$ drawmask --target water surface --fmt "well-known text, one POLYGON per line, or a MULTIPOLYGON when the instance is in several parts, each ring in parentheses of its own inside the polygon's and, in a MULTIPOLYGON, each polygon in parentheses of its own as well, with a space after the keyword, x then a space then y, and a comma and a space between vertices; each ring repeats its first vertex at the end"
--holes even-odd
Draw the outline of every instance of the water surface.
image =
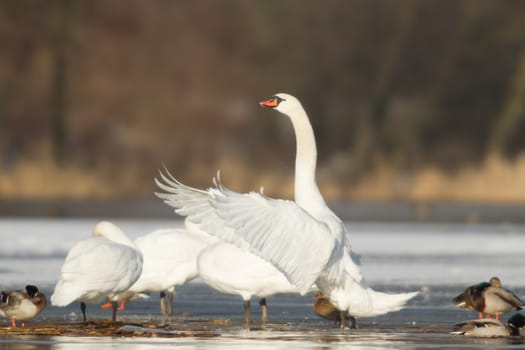
MULTIPOLYGON (((23 336, 0 336, 0 347, 11 350, 34 349, 155 349, 169 348, 188 349, 233 349, 237 348, 266 349, 304 348, 309 349, 400 349, 504 349, 523 348, 523 338, 483 339, 471 339, 447 334, 455 323, 475 317, 475 313, 457 309, 450 300, 468 285, 497 276, 520 297, 525 296, 525 273, 523 273, 522 252, 525 245, 525 227, 509 225, 480 225, 349 223, 353 248, 362 255, 362 271, 369 284, 379 290, 390 292, 419 290, 421 294, 400 311, 381 316, 357 320, 360 326, 358 330, 336 330, 331 323, 315 316, 312 311, 312 295, 278 295, 268 299, 270 324, 262 329, 259 323, 259 309, 256 299, 252 303, 254 325, 250 331, 242 326, 243 311, 240 297, 224 295, 209 288, 198 280, 178 288, 174 301, 175 317, 163 320, 158 314, 158 294, 152 294, 150 299, 129 303, 119 318, 125 323, 143 322, 166 323, 178 328, 199 330, 210 320, 225 321, 212 330, 220 336, 212 338, 140 338, 104 337, 100 338, 23 336)), ((28 283, 35 284, 49 296, 59 275, 60 268, 69 248, 78 241, 89 236, 97 220, 25 219, 0 219, 0 289, 21 288, 28 283)), ((134 239, 157 228, 180 227, 182 222, 173 220, 114 220, 134 239)), ((80 322, 79 305, 73 304, 64 308, 48 307, 31 323, 80 322)), ((95 320, 109 317, 109 312, 94 305, 88 305, 88 317, 95 320)), ((7 320, 0 320, 0 326, 7 327, 7 320)))

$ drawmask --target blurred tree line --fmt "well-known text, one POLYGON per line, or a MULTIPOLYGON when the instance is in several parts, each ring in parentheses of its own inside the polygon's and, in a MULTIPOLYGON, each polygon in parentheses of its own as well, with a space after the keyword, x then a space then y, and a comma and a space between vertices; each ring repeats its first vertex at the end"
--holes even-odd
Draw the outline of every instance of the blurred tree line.
POLYGON ((525 147, 525 2, 520 0, 375 0, 201 0, 197 1, 95 0, 0 0, 0 161, 3 177, 16 172, 23 161, 39 165, 29 172, 39 172, 47 161, 53 163, 53 169, 74 168, 89 176, 102 173, 107 184, 106 195, 145 195, 151 193, 157 169, 164 163, 181 179, 195 185, 207 184, 219 166, 227 184, 258 186, 252 175, 270 173, 289 176, 293 170, 294 143, 289 122, 257 107, 257 102, 277 92, 290 92, 301 99, 314 125, 318 142, 321 173, 330 173, 330 181, 343 187, 356 185, 381 165, 406 176, 428 165, 451 172, 482 161, 490 154, 499 154, 511 160, 520 155, 525 147))

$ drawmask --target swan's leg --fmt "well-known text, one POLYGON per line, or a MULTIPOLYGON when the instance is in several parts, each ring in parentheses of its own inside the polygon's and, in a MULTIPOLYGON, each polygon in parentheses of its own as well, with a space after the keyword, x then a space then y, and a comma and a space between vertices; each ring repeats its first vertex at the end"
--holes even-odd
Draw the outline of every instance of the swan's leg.
POLYGON ((165 303, 166 299, 166 293, 163 291, 161 291, 160 294, 160 311, 161 315, 166 315, 167 311, 166 312, 166 307, 165 303))
POLYGON ((118 302, 112 302, 112 322, 116 322, 116 315, 118 307, 118 302))
POLYGON ((346 324, 346 311, 340 311, 340 316, 341 320, 340 327, 342 329, 344 329, 346 324))
POLYGON ((357 327, 357 322, 355 317, 351 316, 350 315, 348 319, 349 321, 349 327, 352 329, 356 329, 357 327))
POLYGON ((172 314, 173 316, 173 308, 172 304, 173 300, 173 294, 175 294, 171 291, 168 291, 167 300, 167 315, 171 316, 172 314))
POLYGON ((12 318, 11 319, 11 327, 15 328, 16 326, 16 318, 14 317, 12 318))
POLYGON ((261 308, 261 319, 263 324, 266 324, 268 320, 267 309, 266 299, 265 298, 261 298, 259 301, 259 304, 261 308))
POLYGON ((481 312, 480 311, 478 315, 479 319, 482 319, 483 317, 483 313, 481 312))
POLYGON ((80 307, 82 314, 83 318, 83 322, 85 323, 87 322, 86 313, 86 304, 83 302, 80 303, 80 307))
POLYGON ((244 314, 245 324, 248 328, 250 326, 251 322, 251 315, 250 304, 250 300, 246 300, 243 304, 244 308, 244 314))

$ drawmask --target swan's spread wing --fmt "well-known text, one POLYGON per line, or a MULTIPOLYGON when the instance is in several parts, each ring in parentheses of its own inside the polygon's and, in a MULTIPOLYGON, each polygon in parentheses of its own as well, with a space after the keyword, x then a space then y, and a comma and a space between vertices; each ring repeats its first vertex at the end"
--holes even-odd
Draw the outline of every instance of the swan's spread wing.
POLYGON ((231 192, 216 182, 217 188, 211 188, 207 190, 200 190, 183 184, 177 180, 165 169, 165 173, 160 172, 160 180, 155 178, 156 185, 167 193, 154 193, 168 205, 175 208, 175 213, 186 217, 185 225, 190 230, 196 232, 200 230, 225 241, 234 243, 244 249, 249 249, 249 244, 243 241, 241 237, 236 236, 232 228, 226 226, 223 220, 216 215, 216 211, 212 204, 216 197, 231 192))
POLYGON ((209 214, 213 209, 210 204, 211 194, 209 190, 207 191, 194 188, 183 184, 177 180, 165 169, 165 173, 161 171, 160 173, 160 180, 155 177, 155 182, 159 188, 160 188, 168 193, 155 193, 159 198, 163 199, 166 204, 175 208, 176 213, 182 216, 190 216, 199 213, 203 215, 209 214))
POLYGON ((213 203, 216 213, 262 257, 277 266, 301 292, 307 292, 313 284, 330 259, 335 243, 327 225, 315 219, 295 203, 290 201, 270 199, 257 193, 242 194, 230 192, 223 196, 218 196, 213 203))
POLYGON ((294 202, 270 199, 257 193, 241 194, 229 190, 216 181, 216 187, 205 191, 191 188, 182 184, 169 175, 160 174, 162 181, 156 180, 158 186, 168 193, 156 193, 167 204, 176 208, 175 212, 186 217, 191 223, 199 226, 199 228, 227 242, 233 243, 243 249, 248 249, 262 258, 272 263, 287 276, 290 281, 302 293, 308 291, 330 259, 335 243, 327 225, 315 219, 294 202))

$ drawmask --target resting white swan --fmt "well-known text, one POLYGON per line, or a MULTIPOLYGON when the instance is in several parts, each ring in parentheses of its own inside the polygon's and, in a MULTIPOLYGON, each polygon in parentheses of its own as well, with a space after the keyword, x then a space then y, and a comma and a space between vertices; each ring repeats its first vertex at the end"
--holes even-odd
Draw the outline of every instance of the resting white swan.
POLYGON ((98 304, 110 299, 113 304, 112 320, 115 321, 116 317, 117 302, 119 301, 119 294, 127 289, 138 280, 142 270, 142 255, 130 238, 115 225, 106 221, 101 221, 94 228, 93 237, 79 242, 70 249, 62 267, 60 279, 56 285, 51 301, 54 306, 66 306, 77 300, 81 302, 81 308, 84 322, 86 321, 85 308, 85 303, 98 304))
POLYGON ((283 293, 298 293, 297 288, 290 283, 285 276, 270 263, 247 251, 245 251, 231 244, 221 242, 209 246, 200 253, 198 260, 198 268, 200 278, 213 288, 221 292, 228 294, 239 295, 243 299, 245 324, 249 326, 251 322, 250 301, 253 296, 261 298, 259 301, 261 308, 261 318, 263 323, 267 322, 267 318, 266 297, 276 294, 283 293))
POLYGON ((173 292, 176 286, 180 286, 197 277, 197 259, 199 252, 217 239, 195 229, 159 229, 136 239, 135 244, 141 252, 143 257, 143 268, 140 277, 128 290, 121 294, 120 298, 127 300, 133 299, 142 292, 151 291, 161 292, 160 304, 161 314, 172 315, 172 302, 173 292), (167 302, 165 299, 166 295, 167 291, 167 302))
POLYGON ((378 292, 370 288, 361 274, 359 263, 352 252, 349 238, 343 223, 327 206, 316 183, 315 174, 317 153, 314 134, 307 115, 299 101, 291 95, 280 93, 260 103, 264 107, 272 108, 290 117, 296 135, 295 192, 295 201, 271 199, 254 192, 243 194, 227 190, 217 178, 216 187, 204 191, 185 186, 170 176, 162 175, 162 181, 156 180, 159 187, 168 193, 156 194, 169 205, 175 207, 178 214, 185 216, 205 231, 239 247, 254 253, 278 268, 301 293, 306 293, 314 283, 331 303, 345 315, 349 313, 357 317, 374 316, 401 309, 418 292, 394 294, 378 292))

